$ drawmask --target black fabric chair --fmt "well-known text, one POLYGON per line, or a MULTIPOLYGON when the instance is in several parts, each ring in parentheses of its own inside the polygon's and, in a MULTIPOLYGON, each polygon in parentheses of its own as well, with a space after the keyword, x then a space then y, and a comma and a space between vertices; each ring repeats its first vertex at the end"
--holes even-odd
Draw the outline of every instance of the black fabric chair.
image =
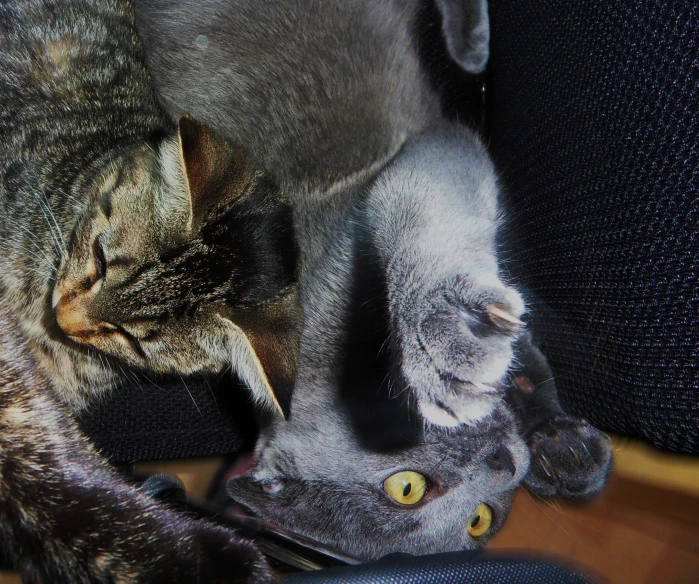
POLYGON ((490 0, 492 43, 488 103, 490 145, 508 198, 511 233, 504 247, 514 279, 529 287, 535 334, 553 368, 564 408, 604 430, 645 439, 661 449, 690 454, 699 454, 699 105, 699 3, 684 0, 540 1, 490 0))

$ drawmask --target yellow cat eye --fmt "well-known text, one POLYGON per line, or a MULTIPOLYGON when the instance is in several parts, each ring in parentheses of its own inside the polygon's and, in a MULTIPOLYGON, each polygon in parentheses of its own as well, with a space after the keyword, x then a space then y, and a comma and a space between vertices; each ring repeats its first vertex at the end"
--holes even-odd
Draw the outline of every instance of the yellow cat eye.
POLYGON ((469 534, 473 537, 477 538, 486 533, 492 524, 493 515, 492 510, 487 504, 480 504, 469 520, 468 527, 467 527, 469 534))
POLYGON ((423 499, 427 490, 427 479, 420 473, 413 471, 401 471, 385 479, 382 486, 383 490, 396 502, 405 505, 415 505, 423 499))

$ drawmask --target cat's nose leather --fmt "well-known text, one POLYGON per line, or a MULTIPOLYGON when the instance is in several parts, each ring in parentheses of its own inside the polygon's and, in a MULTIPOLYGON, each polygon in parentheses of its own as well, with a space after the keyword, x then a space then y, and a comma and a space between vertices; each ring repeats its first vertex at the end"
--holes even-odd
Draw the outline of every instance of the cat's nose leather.
POLYGON ((511 454, 507 447, 501 444, 493 454, 486 461, 487 466, 493 470, 502 471, 508 471, 513 477, 517 471, 511 454))
POLYGON ((57 322, 59 326, 66 335, 73 337, 83 337, 89 334, 94 328, 85 311, 84 303, 74 296, 73 298, 63 296, 58 301, 55 306, 54 310, 57 322))

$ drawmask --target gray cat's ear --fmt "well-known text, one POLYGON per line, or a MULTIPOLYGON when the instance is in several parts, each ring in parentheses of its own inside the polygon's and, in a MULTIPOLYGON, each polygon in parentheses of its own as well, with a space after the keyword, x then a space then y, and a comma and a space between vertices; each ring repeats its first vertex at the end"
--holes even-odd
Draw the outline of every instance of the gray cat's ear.
POLYGON ((253 309, 237 309, 219 315, 231 332, 231 362, 239 376, 244 379, 251 389, 256 402, 271 409, 287 419, 289 414, 292 391, 296 378, 296 369, 301 321, 301 311, 296 292, 292 292, 282 298, 253 309))
POLYGON ((247 154, 243 149, 234 147, 207 127, 188 116, 182 116, 179 121, 178 128, 179 147, 190 200, 190 217, 188 227, 192 230, 198 229, 209 211, 220 202, 233 199, 243 193, 250 180, 250 168, 247 154))
POLYGON ((489 22, 487 0, 435 0, 442 16, 443 28, 449 53, 467 72, 477 74, 485 70, 489 55, 489 22))

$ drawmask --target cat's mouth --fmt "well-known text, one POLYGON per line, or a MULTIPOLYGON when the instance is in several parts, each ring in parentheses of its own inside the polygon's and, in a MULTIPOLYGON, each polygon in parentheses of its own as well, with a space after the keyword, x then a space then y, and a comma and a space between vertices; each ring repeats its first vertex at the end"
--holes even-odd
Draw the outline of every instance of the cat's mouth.
POLYGON ((278 525, 255 516, 249 509, 235 502, 229 502, 220 514, 243 534, 253 538, 258 546, 268 555, 303 570, 314 570, 337 565, 357 565, 364 562, 360 558, 342 552, 332 547, 315 540, 286 529, 278 525))
POLYGON ((256 461, 254 460, 254 456, 252 452, 246 452, 238 455, 238 456, 233 464, 226 472, 223 480, 224 484, 228 482, 228 480, 242 477, 253 471, 256 466, 256 461))

